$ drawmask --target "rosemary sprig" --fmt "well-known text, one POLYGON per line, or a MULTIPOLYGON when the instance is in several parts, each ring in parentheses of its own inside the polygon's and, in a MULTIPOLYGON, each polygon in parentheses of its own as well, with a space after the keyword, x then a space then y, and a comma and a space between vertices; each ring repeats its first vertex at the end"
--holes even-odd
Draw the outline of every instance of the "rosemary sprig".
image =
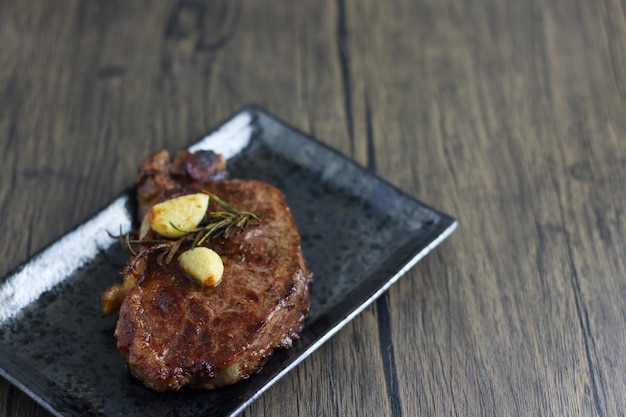
POLYGON ((208 211, 203 221, 194 230, 184 230, 171 223, 172 227, 187 234, 177 239, 138 239, 136 231, 117 236, 123 246, 133 257, 121 274, 127 274, 133 269, 138 260, 151 253, 158 252, 157 261, 159 265, 168 264, 172 261, 182 246, 191 243, 191 248, 204 245, 211 239, 218 239, 227 240, 239 234, 249 225, 254 222, 260 222, 260 215, 247 211, 238 211, 216 195, 210 192, 203 190, 222 210, 218 211, 208 211))

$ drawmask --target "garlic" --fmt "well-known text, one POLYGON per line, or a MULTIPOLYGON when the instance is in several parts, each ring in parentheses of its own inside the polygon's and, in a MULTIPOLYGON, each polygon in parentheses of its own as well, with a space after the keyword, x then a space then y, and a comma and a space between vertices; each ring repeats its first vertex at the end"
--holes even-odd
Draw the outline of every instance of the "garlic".
POLYGON ((150 212, 150 227, 161 236, 168 238, 178 238, 185 235, 198 226, 205 216, 209 203, 209 196, 202 193, 196 193, 182 196, 171 199, 155 205, 150 212))
POLYGON ((143 218, 140 225, 139 232, 139 239, 144 239, 147 235, 151 227, 150 224, 150 213, 146 213, 143 218))
POLYGON ((199 246, 181 253, 178 258, 179 266, 190 276, 206 286, 214 286, 218 284, 223 274, 224 266, 221 257, 214 251, 210 248, 199 246))

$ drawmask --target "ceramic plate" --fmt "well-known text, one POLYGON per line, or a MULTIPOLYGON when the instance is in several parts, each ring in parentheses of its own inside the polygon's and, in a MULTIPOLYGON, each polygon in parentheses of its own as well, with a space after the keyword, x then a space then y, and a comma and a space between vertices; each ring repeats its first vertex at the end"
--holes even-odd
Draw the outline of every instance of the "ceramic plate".
POLYGON ((128 255, 109 234, 131 228, 131 191, 120 196, 102 211, 48 247, 0 282, 0 374, 24 391, 56 416, 235 416, 360 312, 451 233, 457 224, 453 218, 417 201, 323 144, 277 120, 259 108, 246 107, 190 149, 213 149, 228 157, 231 177, 263 180, 283 189, 302 237, 303 253, 315 277, 311 289, 311 312, 301 337, 290 350, 277 352, 258 374, 229 388, 201 392, 188 390, 162 394, 151 392, 127 373, 113 337, 117 317, 101 318, 100 295, 106 287, 120 280, 119 273, 128 255))

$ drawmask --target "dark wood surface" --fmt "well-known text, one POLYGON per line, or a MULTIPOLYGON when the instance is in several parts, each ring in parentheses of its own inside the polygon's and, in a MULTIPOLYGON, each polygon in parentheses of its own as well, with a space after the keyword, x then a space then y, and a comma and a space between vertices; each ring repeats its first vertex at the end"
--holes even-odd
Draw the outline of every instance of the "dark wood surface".
MULTIPOLYGON (((459 218, 459 230, 378 300, 246 410, 245 416, 514 416, 527 415, 616 416, 626 411, 626 63, 626 3, 616 0, 491 0, 472 2, 455 0, 215 1, 1 1, 0 13, 0 276, 100 209, 133 182, 138 160, 156 148, 181 149, 193 142, 245 104, 254 103, 344 153, 412 195, 459 218)), ((0 379, 0 416, 47 417, 48 413, 10 383, 0 379)))

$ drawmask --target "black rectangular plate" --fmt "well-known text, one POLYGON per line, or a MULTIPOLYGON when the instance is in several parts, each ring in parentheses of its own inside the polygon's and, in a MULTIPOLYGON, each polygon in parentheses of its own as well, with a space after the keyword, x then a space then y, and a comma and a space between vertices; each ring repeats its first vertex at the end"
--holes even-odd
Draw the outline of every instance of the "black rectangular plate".
POLYGON ((454 219, 417 201, 328 147, 279 121, 257 107, 246 107, 190 149, 215 149, 228 158, 231 177, 264 180, 280 188, 285 194, 302 237, 302 245, 307 264, 315 274, 311 289, 311 313, 301 337, 290 350, 276 352, 258 374, 231 387, 214 391, 183 391, 163 394, 150 391, 127 374, 113 337, 116 317, 101 318, 100 293, 117 280, 128 255, 109 235, 131 227, 130 191, 122 195, 102 211, 54 243, 0 281, 0 374, 27 393, 56 416, 235 416, 274 383, 322 344, 381 294, 425 255, 453 232, 457 224, 454 219))

